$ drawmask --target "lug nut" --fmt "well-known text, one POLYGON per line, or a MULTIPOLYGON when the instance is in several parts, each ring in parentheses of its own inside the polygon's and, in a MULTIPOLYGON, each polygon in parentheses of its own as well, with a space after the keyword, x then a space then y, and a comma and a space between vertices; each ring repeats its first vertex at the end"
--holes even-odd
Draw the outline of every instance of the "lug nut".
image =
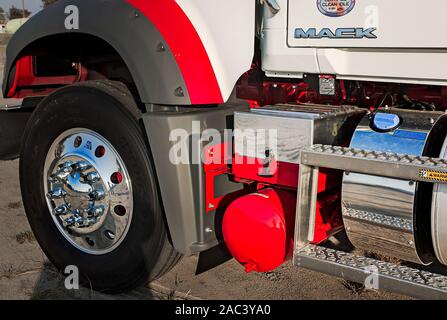
POLYGON ((71 168, 73 164, 73 162, 71 161, 67 161, 65 162, 58 165, 58 166, 60 169, 67 168, 71 168))
POLYGON ((94 224, 95 224, 97 220, 96 219, 95 217, 91 218, 85 218, 79 215, 74 215, 62 221, 65 228, 71 227, 80 228, 84 228, 89 227, 94 224))
POLYGON ((89 216, 98 217, 104 214, 105 208, 105 206, 101 205, 94 207, 90 207, 85 211, 87 212, 89 216))
POLYGON ((63 204, 58 207, 54 209, 55 214, 58 215, 63 215, 69 212, 70 210, 70 205, 68 204, 63 204))
POLYGON ((90 169, 93 167, 88 162, 84 161, 79 161, 73 165, 74 170, 78 172, 85 172, 85 171, 90 169))
POLYGON ((55 182, 64 182, 66 181, 68 176, 71 174, 72 170, 73 170, 71 166, 64 166, 59 169, 59 170, 49 177, 49 181, 54 183, 55 182))
POLYGON ((92 184, 98 182, 100 179, 100 175, 96 172, 91 172, 84 176, 84 183, 92 184))
POLYGON ((60 199, 66 196, 67 192, 62 188, 56 188, 48 193, 47 196, 48 198, 53 200, 56 199, 60 199))
POLYGON ((91 217, 89 218, 82 218, 81 222, 75 226, 78 228, 85 228, 90 227, 96 223, 97 221, 96 217, 91 217))
POLYGON ((64 227, 74 227, 72 226, 78 227, 83 223, 83 219, 81 216, 77 215, 74 215, 64 220, 63 223, 64 227))
POLYGON ((99 201, 104 199, 105 197, 105 192, 101 190, 94 190, 96 191, 92 191, 89 195, 90 199, 95 201, 99 201))

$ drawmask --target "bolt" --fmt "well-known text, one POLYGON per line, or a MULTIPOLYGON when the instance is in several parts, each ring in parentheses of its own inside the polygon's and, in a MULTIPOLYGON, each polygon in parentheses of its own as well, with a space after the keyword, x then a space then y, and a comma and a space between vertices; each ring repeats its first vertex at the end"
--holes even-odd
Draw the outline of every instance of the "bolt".
POLYGON ((159 52, 165 52, 166 50, 166 49, 163 43, 160 42, 157 46, 157 47, 156 51, 159 52))
POLYGON ((71 161, 67 161, 63 163, 58 166, 60 168, 71 168, 71 167, 73 164, 73 162, 71 161))
POLYGON ((93 206, 89 207, 86 211, 90 217, 91 216, 97 217, 102 216, 105 210, 105 206, 101 205, 96 207, 93 206))
POLYGON ((53 200, 56 199, 60 199, 66 196, 67 192, 62 188, 56 188, 48 193, 47 196, 48 198, 53 200))
POLYGON ((91 172, 84 176, 84 183, 92 184, 98 182, 100 179, 100 175, 96 172, 91 172))
POLYGON ((80 161, 74 164, 73 165, 74 170, 79 172, 83 172, 92 168, 92 165, 85 161, 80 161))
POLYGON ((62 215, 67 214, 70 210, 70 205, 68 204, 63 204, 58 207, 57 206, 54 210, 54 213, 57 215, 62 215))
POLYGON ((211 203, 209 203, 208 207, 209 209, 213 209, 216 207, 211 203))
POLYGON ((73 169, 71 166, 72 164, 71 162, 67 162, 62 165, 61 165, 59 170, 48 178, 49 182, 64 182, 71 173, 73 169))
POLYGON ((99 201, 104 199, 105 197, 105 192, 102 190, 94 190, 96 191, 92 191, 89 195, 90 199, 95 201, 99 201))
POLYGON ((210 227, 206 227, 208 228, 205 228, 205 232, 208 233, 212 233, 213 231, 210 227))
POLYGON ((72 215, 72 216, 64 220, 63 223, 64 227, 71 227, 75 226, 78 227, 83 224, 83 219, 81 216, 77 215, 72 215))
POLYGON ((175 89, 174 95, 178 97, 184 97, 184 92, 182 87, 179 87, 175 89))
POLYGON ((84 218, 78 214, 74 214, 74 215, 68 218, 63 221, 63 226, 66 228, 72 227, 79 228, 83 228, 88 227, 96 223, 96 217, 88 218, 84 218))

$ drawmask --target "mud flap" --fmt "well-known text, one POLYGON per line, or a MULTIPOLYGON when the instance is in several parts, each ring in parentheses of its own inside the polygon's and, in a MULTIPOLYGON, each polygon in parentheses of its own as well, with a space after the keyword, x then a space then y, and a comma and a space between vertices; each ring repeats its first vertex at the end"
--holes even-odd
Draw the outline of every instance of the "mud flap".
POLYGON ((27 106, 18 106, 10 107, 0 106, 0 160, 12 160, 19 157, 21 141, 25 127, 34 109, 33 107, 27 106))

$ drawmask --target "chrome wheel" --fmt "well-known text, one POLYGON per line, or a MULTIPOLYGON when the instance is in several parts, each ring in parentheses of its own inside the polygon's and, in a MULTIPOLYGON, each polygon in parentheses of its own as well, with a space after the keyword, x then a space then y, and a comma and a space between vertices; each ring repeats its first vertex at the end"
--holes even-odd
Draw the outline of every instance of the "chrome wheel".
POLYGON ((78 128, 69 130, 63 133, 55 140, 50 148, 45 161, 44 172, 44 184, 48 208, 57 228, 70 243, 81 251, 91 254, 98 255, 109 253, 118 247, 127 234, 132 217, 133 205, 133 198, 130 178, 122 159, 112 145, 103 137, 97 133, 87 129, 78 128))

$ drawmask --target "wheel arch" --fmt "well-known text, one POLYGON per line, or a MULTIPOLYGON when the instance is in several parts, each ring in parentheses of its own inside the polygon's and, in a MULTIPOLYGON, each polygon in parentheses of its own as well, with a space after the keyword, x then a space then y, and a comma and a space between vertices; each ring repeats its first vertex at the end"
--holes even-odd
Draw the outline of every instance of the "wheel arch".
POLYGON ((58 51, 63 51, 67 45, 75 49, 83 48, 84 52, 91 49, 82 47, 82 37, 93 37, 110 46, 121 58, 131 75, 140 98, 142 102, 147 103, 175 105, 188 105, 192 103, 185 80, 172 51, 155 25, 138 10, 126 1, 89 1, 75 0, 70 1, 62 0, 37 14, 18 30, 11 40, 7 48, 3 87, 4 96, 11 97, 20 75, 16 67, 17 63, 21 58, 34 55, 42 51, 48 43, 54 42, 52 49, 58 51), (79 10, 79 30, 66 30, 65 23, 68 15, 64 9, 69 5, 76 5, 79 10))

